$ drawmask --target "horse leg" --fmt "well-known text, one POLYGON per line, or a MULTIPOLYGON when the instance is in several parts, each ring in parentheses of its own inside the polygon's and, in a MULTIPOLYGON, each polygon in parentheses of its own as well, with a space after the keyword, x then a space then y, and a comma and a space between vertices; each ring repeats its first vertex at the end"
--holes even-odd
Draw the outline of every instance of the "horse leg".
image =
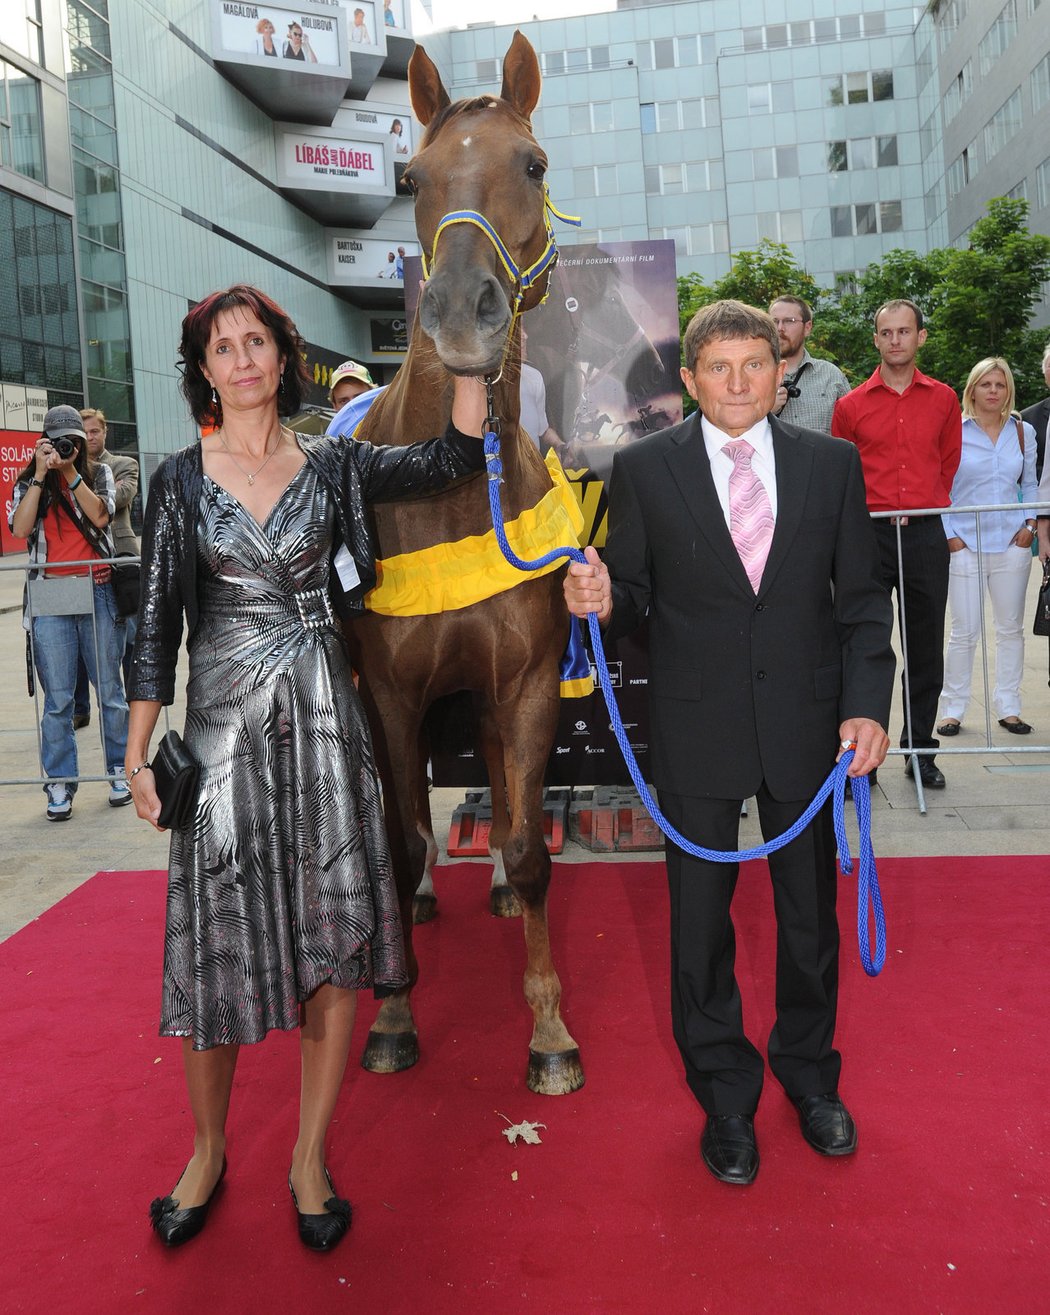
POLYGON ((372 727, 376 761, 383 787, 385 817, 404 937, 408 981, 405 987, 384 998, 368 1036, 361 1063, 368 1072, 393 1073, 413 1066, 419 1059, 418 1035, 411 1007, 411 992, 418 978, 418 964, 412 940, 412 901, 423 867, 427 847, 415 824, 418 808, 414 786, 418 779, 419 732, 417 719, 387 699, 380 702, 372 688, 361 681, 361 692, 372 727))
POLYGON ((547 913, 547 897, 552 865, 544 838, 542 796, 548 746, 553 740, 557 714, 557 697, 545 700, 548 709, 537 717, 537 700, 525 697, 495 712, 506 749, 506 766, 510 812, 510 831, 503 850, 508 880, 522 908, 527 960, 523 992, 533 1014, 534 1028, 530 1044, 527 1083, 529 1089, 540 1094, 566 1094, 580 1088, 585 1080, 578 1047, 565 1025, 560 1014, 561 985, 552 960, 547 913), (544 736, 543 720, 549 721, 549 734, 544 736))
POLYGON ((425 735, 421 732, 419 746, 417 781, 417 804, 415 830, 426 846, 422 875, 413 898, 412 909, 412 920, 415 925, 420 925, 433 919, 437 913, 437 899, 432 876, 432 872, 438 857, 438 846, 434 836, 426 772, 429 750, 425 735))
POLYGON ((503 849, 510 832, 510 817, 507 804, 503 746, 497 725, 487 706, 479 699, 476 707, 481 751, 485 762, 490 786, 491 810, 492 816, 488 847, 493 866, 489 897, 491 914, 496 917, 516 917, 521 915, 521 908, 508 882, 503 854, 503 849))

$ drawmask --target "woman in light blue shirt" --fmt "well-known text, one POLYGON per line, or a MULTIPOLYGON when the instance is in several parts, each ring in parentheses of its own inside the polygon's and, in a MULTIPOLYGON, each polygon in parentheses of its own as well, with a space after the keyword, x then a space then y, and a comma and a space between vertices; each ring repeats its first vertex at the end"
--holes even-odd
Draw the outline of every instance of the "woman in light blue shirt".
MULTIPOLYGON (((1018 507, 1006 511, 944 514, 943 519, 951 553, 949 595, 952 620, 941 700, 941 722, 936 731, 941 736, 957 735, 970 698, 974 658, 980 634, 982 590, 988 589, 995 629, 996 651, 993 705, 1000 726, 1012 734, 1028 735, 1033 728, 1021 718, 1020 689, 1023 671, 1025 602, 1037 516, 1018 507), (977 535, 978 515, 980 520, 980 542, 977 535)), ((1023 503, 1037 501, 1035 430, 1014 413, 1015 387, 1009 364, 1000 357, 989 357, 972 367, 963 394, 962 456, 950 495, 953 506, 1014 503, 1019 487, 1023 503)))

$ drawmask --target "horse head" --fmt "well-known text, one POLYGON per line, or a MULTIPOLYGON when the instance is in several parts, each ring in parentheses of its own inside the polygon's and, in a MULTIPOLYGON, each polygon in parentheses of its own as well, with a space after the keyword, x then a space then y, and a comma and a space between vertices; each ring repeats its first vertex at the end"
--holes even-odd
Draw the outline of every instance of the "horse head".
POLYGON ((446 368, 454 374, 490 374, 499 371, 518 312, 534 306, 542 297, 556 251, 547 216, 546 156, 531 133, 531 114, 539 98, 540 69, 533 47, 517 31, 505 56, 501 96, 482 96, 451 103, 436 67, 420 46, 415 49, 409 65, 409 84, 413 110, 427 130, 403 177, 415 198, 415 221, 428 277, 419 302, 419 322, 446 368))

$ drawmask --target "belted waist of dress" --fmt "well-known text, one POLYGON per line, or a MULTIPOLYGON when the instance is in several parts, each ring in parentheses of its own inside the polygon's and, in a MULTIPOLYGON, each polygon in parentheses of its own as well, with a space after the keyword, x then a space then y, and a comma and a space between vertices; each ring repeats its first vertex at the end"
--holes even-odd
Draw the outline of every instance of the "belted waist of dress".
POLYGON ((221 608, 224 612, 272 623, 281 619, 282 612, 289 622, 296 618, 305 630, 340 629, 339 620, 333 608, 327 587, 275 594, 271 593, 232 596, 228 586, 221 588, 205 592, 204 603, 214 608, 221 608))

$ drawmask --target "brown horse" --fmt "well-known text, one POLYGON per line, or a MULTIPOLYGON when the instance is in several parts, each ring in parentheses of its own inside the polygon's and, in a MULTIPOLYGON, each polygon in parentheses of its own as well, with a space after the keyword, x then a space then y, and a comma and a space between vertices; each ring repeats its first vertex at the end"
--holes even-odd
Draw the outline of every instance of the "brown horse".
MULTIPOLYGON (((472 690, 482 710, 482 748, 490 778, 493 806, 494 911, 506 913, 516 898, 523 914, 527 959, 524 993, 534 1018, 527 1079, 530 1089, 554 1095, 576 1090, 584 1080, 578 1049, 560 1017, 560 983, 551 958, 547 919, 550 862, 543 835, 542 787, 558 716, 559 664, 569 629, 558 571, 536 577, 521 576, 513 588, 453 610, 426 615, 381 615, 372 610, 353 623, 351 642, 375 741, 408 954, 410 984, 419 976, 412 944, 412 899, 436 854, 427 799, 422 721, 432 701, 453 691, 472 690)), ((502 422, 503 512, 508 524, 552 489, 551 476, 532 443, 518 434, 520 345, 517 314, 541 300, 547 275, 524 291, 499 256, 495 243, 473 221, 441 226, 449 212, 470 209, 489 222, 519 270, 528 270, 547 248, 546 158, 530 132, 530 115, 539 97, 540 71, 532 46, 517 32, 506 55, 501 94, 451 103, 434 64, 420 47, 413 53, 408 75, 413 107, 426 132, 403 177, 415 196, 416 232, 431 262, 404 366, 368 413, 358 437, 404 444, 441 432, 451 415, 451 375, 501 376, 494 390, 495 412, 502 422)), ((380 561, 491 531, 486 481, 483 475, 423 501, 375 506, 375 520, 380 561)), ((372 1071, 397 1071, 415 1063, 419 1052, 409 988, 383 1001, 362 1061, 372 1071)))

